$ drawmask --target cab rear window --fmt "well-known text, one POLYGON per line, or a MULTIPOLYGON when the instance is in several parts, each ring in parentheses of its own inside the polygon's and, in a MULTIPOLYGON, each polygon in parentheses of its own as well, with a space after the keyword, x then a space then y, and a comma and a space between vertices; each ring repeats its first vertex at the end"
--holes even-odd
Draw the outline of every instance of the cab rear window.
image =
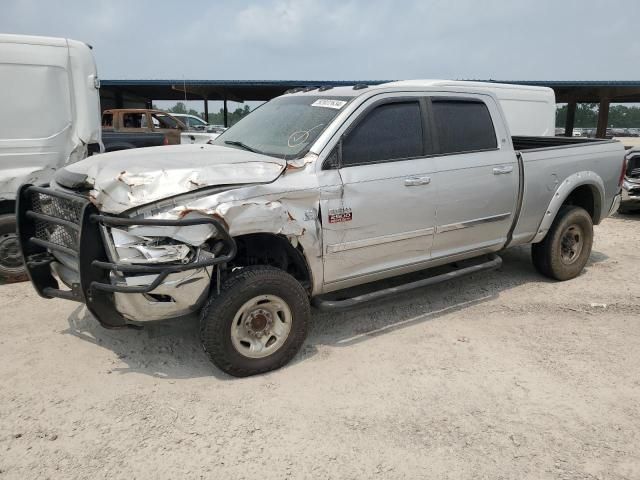
POLYGON ((493 149, 497 148, 497 141, 494 126, 487 106, 481 101, 432 98, 432 103, 435 131, 441 153, 457 153, 493 149))

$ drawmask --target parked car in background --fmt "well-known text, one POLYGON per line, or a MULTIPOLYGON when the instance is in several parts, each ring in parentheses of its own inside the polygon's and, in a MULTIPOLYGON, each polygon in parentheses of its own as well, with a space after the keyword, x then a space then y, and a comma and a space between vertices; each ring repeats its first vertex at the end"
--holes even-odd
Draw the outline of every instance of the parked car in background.
POLYGON ((633 148, 628 150, 626 155, 627 163, 622 189, 622 198, 619 210, 620 213, 629 213, 635 211, 640 210, 640 148, 633 148))
POLYGON ((171 115, 178 119, 183 123, 190 129, 193 130, 206 131, 209 124, 204 120, 196 115, 177 113, 172 112, 171 115))
POLYGON ((212 134, 213 139, 226 130, 226 127, 219 125, 213 125, 206 122, 198 116, 187 114, 172 113, 172 115, 180 120, 192 130, 199 131, 203 131, 212 134))
MULTIPOLYGON (((113 127, 114 115, 109 111, 105 111, 102 116, 102 140, 104 147, 104 152, 110 152, 128 149, 165 145, 169 145, 169 139, 167 135, 159 131, 150 131, 147 129, 122 129, 118 131, 114 131, 113 127)), ((91 152, 91 154, 99 153, 101 152, 91 152)))
POLYGON ((201 341, 212 362, 230 375, 245 376, 280 368, 293 358, 304 342, 310 324, 310 303, 321 309, 346 308, 460 276, 499 267, 501 260, 494 254, 517 245, 532 244, 532 262, 541 274, 556 280, 570 280, 581 273, 591 254, 594 227, 619 207, 625 149, 619 141, 553 137, 553 108, 548 112, 546 97, 553 103, 553 90, 471 82, 408 81, 387 84, 301 91, 275 98, 244 118, 209 145, 139 149, 96 156, 58 171, 49 189, 26 185, 20 190, 19 217, 20 240, 33 285, 42 297, 81 301, 103 326, 116 328, 200 311, 201 341), (393 287, 381 287, 370 282, 449 264, 443 273, 398 279, 393 287), (79 230, 79 236, 64 235, 79 230))
POLYGON ((165 112, 155 110, 141 109, 113 109, 102 112, 102 126, 103 132, 111 132, 134 133, 142 134, 149 133, 159 133, 164 135, 170 145, 181 144, 181 138, 180 137, 182 132, 187 130, 187 127, 180 121, 165 112))
POLYGON ((170 145, 181 144, 206 143, 215 139, 218 135, 205 132, 200 132, 192 130, 180 120, 171 114, 160 110, 142 109, 111 109, 103 111, 102 118, 102 127, 104 131, 139 133, 161 133, 166 136, 170 145))
POLYGON ((99 81, 91 47, 83 42, 61 38, 0 34, 0 277, 10 280, 23 279, 25 272, 16 236, 15 203, 18 187, 25 182, 36 184, 47 183, 57 168, 85 158, 90 150, 100 152, 100 114, 99 81))

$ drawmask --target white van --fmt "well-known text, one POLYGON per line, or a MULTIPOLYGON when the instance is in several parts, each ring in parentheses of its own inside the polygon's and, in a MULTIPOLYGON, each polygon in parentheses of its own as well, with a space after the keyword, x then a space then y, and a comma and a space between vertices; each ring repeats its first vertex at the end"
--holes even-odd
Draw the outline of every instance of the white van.
POLYGON ((512 136, 555 136, 556 107, 555 94, 552 88, 524 85, 504 84, 498 83, 443 80, 409 80, 390 83, 386 85, 410 87, 432 87, 436 86, 449 87, 459 87, 467 93, 471 89, 476 90, 489 91, 495 94, 500 103, 509 129, 512 136))
POLYGON ((24 182, 35 183, 46 182, 54 170, 66 164, 85 158, 90 144, 96 150, 100 149, 100 117, 99 82, 91 47, 82 42, 60 38, 0 34, 0 182, 0 277, 12 279, 23 275, 22 261, 15 233, 15 197, 18 187, 24 182))

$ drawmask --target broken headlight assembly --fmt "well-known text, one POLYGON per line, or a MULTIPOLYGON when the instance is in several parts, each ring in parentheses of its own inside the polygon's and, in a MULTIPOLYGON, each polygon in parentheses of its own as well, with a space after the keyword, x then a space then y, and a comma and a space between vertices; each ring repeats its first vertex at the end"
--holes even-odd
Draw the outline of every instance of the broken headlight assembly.
POLYGON ((188 262, 193 253, 193 248, 183 244, 177 244, 170 239, 161 237, 147 237, 132 235, 123 230, 114 228, 110 231, 113 242, 113 248, 114 258, 121 262, 134 264, 139 263, 171 263, 175 262, 184 263, 188 262))
POLYGON ((90 294, 97 292, 124 293, 148 293, 153 291, 171 274, 188 270, 205 268, 226 263, 235 257, 237 250, 236 243, 219 220, 204 216, 186 215, 179 219, 149 218, 126 218, 97 214, 91 214, 91 220, 99 224, 103 242, 106 247, 109 262, 97 258, 90 261, 93 279, 89 279, 90 294), (125 278, 126 284, 116 280, 125 278), (144 280, 144 284, 137 284, 140 279, 144 280), (100 270, 109 272, 100 274, 100 270))
POLYGON ((118 227, 104 228, 103 232, 106 237, 110 256, 113 261, 129 264, 185 264, 190 262, 209 251, 207 240, 215 234, 215 229, 210 225, 195 225, 179 227, 153 226, 146 226, 118 227))

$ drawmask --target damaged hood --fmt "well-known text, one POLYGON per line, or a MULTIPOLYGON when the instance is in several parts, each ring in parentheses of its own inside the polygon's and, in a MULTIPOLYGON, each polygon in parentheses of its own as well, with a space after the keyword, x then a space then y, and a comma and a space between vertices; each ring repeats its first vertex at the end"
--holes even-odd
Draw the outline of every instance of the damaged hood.
POLYGON ((270 182, 276 179, 286 167, 287 161, 230 147, 195 144, 145 148, 128 150, 93 156, 65 167, 56 173, 55 182, 64 187, 76 190, 90 190, 91 200, 104 212, 117 213, 169 197, 208 187, 270 182))

